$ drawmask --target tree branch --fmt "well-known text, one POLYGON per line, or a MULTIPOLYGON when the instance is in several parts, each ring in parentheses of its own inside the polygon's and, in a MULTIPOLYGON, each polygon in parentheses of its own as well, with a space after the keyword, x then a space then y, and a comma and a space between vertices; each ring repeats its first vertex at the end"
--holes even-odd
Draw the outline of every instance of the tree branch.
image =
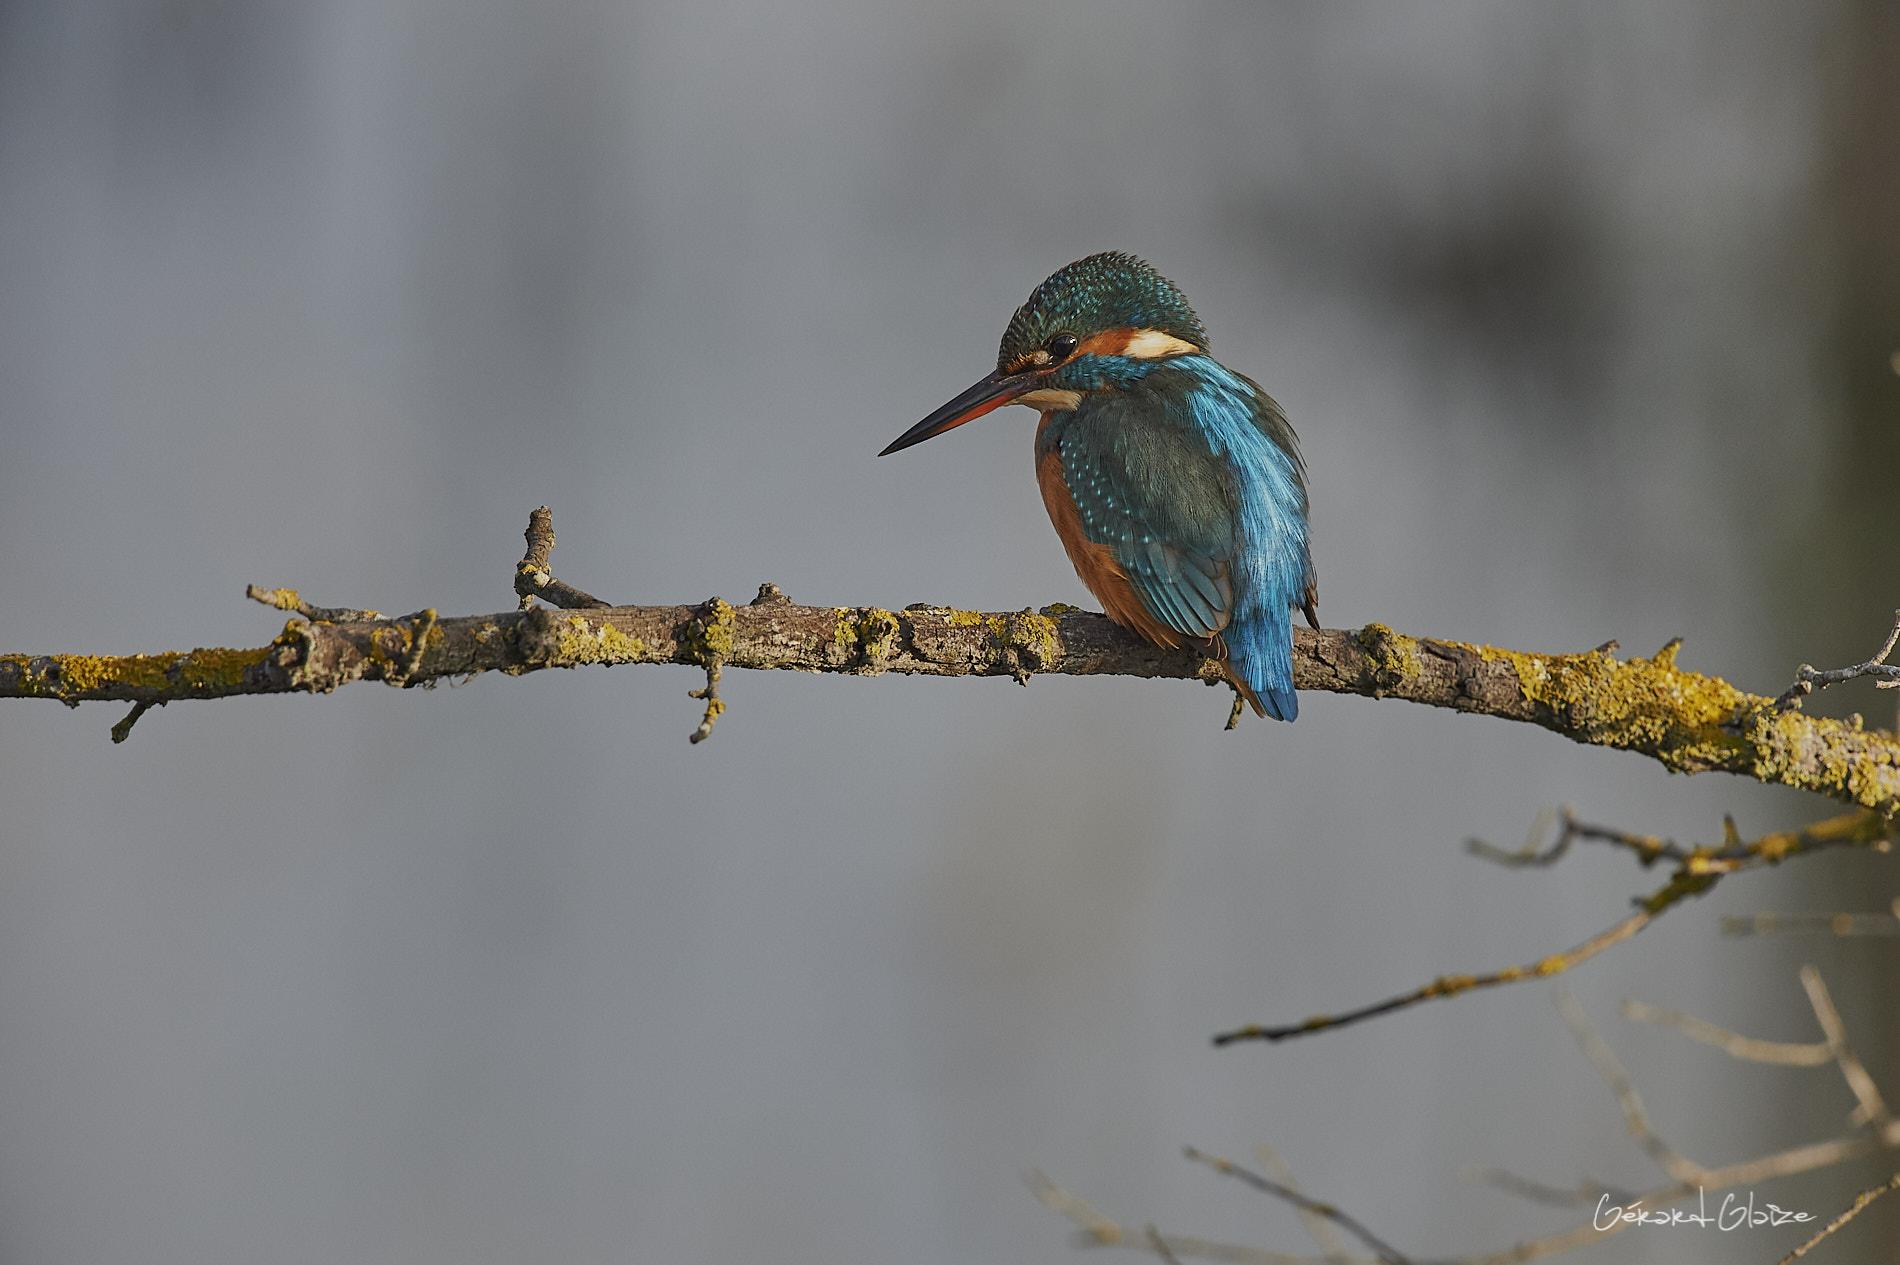
POLYGON ((1355 1218, 1335 1205, 1313 1199, 1290 1185, 1264 1177, 1223 1158, 1210 1155, 1190 1146, 1183 1149, 1185 1157, 1191 1161, 1205 1164, 1219 1173, 1236 1179, 1256 1190, 1287 1202, 1302 1212, 1325 1219, 1343 1228, 1369 1248, 1380 1265, 1410 1265, 1410 1259, 1374 1234, 1355 1218))
POLYGON ((1900 1189, 1900 1173, 1896 1173, 1886 1181, 1861 1192, 1849 1206, 1808 1239, 1785 1256, 1777 1265, 1791 1265, 1840 1229, 1876 1200, 1887 1194, 1900 1189))
MULTIPOLYGON (((1542 1238, 1521 1240, 1502 1250, 1452 1258, 1442 1265, 1520 1265, 1590 1246, 1642 1223, 1635 1212, 1654 1211, 1694 1198, 1849 1163, 1871 1155, 1887 1156, 1900 1148, 1900 1120, 1857 1113, 1854 1130, 1826 1140, 1799 1145, 1712 1169, 1685 1158, 1656 1134, 1628 1073, 1575 1002, 1559 992, 1556 1003, 1585 1056, 1615 1096, 1629 1132, 1668 1176, 1668 1182, 1641 1192, 1622 1191, 1588 1180, 1572 1189, 1558 1188, 1498 1169, 1482 1170, 1476 1176, 1536 1201, 1571 1207, 1595 1205, 1591 1219, 1542 1238)), ((1079 1245, 1152 1248, 1134 1237, 1127 1226, 1038 1174, 1031 1181, 1037 1198, 1080 1228, 1079 1245)), ((1328 1251, 1325 1259, 1170 1233, 1163 1241, 1172 1255, 1249 1265, 1340 1265, 1340 1254, 1328 1251)), ((1820 979, 1809 969, 1802 972, 1811 1005, 1826 1037, 1826 1059, 1800 1061, 1807 1066, 1836 1065, 1852 1086, 1863 1075, 1820 979)), ((1758 1049, 1780 1045, 1741 1036, 1692 1018, 1681 1028, 1732 1037, 1752 1062, 1783 1062, 1781 1058, 1755 1058, 1758 1049)), ((1191 1151, 1189 1155, 1276 1197, 1287 1199, 1290 1183, 1267 1181, 1191 1151)), ((1830 1234, 1894 1185, 1888 1184, 1863 1193, 1826 1231, 1830 1234)), ((1382 1262, 1405 1258, 1385 1243, 1360 1232, 1354 1231, 1382 1262)), ((1321 1205, 1300 1195, 1295 1206, 1322 1209, 1337 1225, 1349 1223, 1336 1206, 1321 1205)), ((1863 1104, 1880 1099, 1869 1078, 1867 1089, 1854 1089, 1863 1104)), ((1344 1258, 1348 1265, 1361 1265, 1371 1259, 1356 1255, 1344 1258)), ((1827 1237, 1820 1233, 1801 1252, 1827 1237)), ((1713 1224, 1726 1227, 1719 1210, 1713 1224)))
POLYGON ((1875 812, 1853 811, 1792 831, 1772 832, 1752 841, 1742 839, 1732 819, 1724 819, 1724 842, 1718 846, 1684 846, 1671 840, 1582 823, 1566 808, 1557 841, 1545 849, 1537 846, 1545 814, 1522 849, 1507 851, 1474 839, 1466 843, 1472 853, 1511 867, 1548 867, 1565 856, 1573 840, 1603 841, 1629 850, 1646 867, 1663 857, 1677 862, 1669 880, 1649 895, 1635 898, 1635 911, 1570 948, 1535 960, 1486 972, 1442 975, 1409 991, 1343 1012, 1317 1015, 1286 1025, 1252 1024, 1214 1036, 1217 1047, 1244 1041, 1276 1042, 1352 1025, 1424 1003, 1476 991, 1561 975, 1641 932, 1659 917, 1691 897, 1701 896, 1727 875, 1779 864, 1787 858, 1839 847, 1857 847, 1878 852, 1890 851, 1895 824, 1875 812))
MULTIPOLYGON (((718 618, 716 644, 707 637, 709 603, 521 610, 437 619, 295 619, 267 646, 122 656, 0 654, 0 698, 46 698, 73 705, 88 701, 159 702, 295 692, 325 693, 360 679, 416 685, 492 672, 514 675, 586 664, 660 663, 874 675, 887 672, 935 676, 1117 675, 1216 682, 1217 667, 1191 652, 1159 650, 1096 615, 1064 605, 998 614, 919 604, 905 608, 811 606, 765 599, 718 618)), ((1302 690, 1396 699, 1538 725, 1579 742, 1638 752, 1680 772, 1724 771, 1813 792, 1892 815, 1900 811, 1900 740, 1854 723, 1815 717, 1678 666, 1674 641, 1650 658, 1617 659, 1612 648, 1569 654, 1530 653, 1407 635, 1375 623, 1356 631, 1295 629, 1295 685, 1302 690)), ((529 593, 584 603, 600 600, 556 582, 532 547, 514 577, 529 593)), ((309 607, 313 616, 369 613, 309 607)))

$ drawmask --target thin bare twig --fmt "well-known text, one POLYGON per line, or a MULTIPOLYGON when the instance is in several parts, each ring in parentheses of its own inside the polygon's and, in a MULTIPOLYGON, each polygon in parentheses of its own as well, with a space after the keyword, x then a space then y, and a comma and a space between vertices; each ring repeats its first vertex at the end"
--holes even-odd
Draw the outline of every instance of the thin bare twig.
MULTIPOLYGON (((1656 1132, 1628 1074, 1573 1001, 1559 991, 1557 1002, 1586 1056, 1613 1091, 1631 1133, 1672 1179, 1646 1191, 1631 1193, 1588 1180, 1573 1190, 1537 1183, 1500 1170, 1480 1170, 1475 1176, 1526 1197, 1563 1206, 1596 1205, 1591 1218, 1563 1231, 1493 1252, 1458 1258, 1445 1265, 1521 1265, 1594 1244, 1641 1222, 1618 1214, 1630 1209, 1659 1210, 1692 1198, 1844 1164, 1868 1156, 1900 1149, 1900 1121, 1889 1117, 1848 1135, 1793 1147, 1726 1166, 1706 1169, 1671 1149, 1656 1132), (1604 1224, 1605 1204, 1611 1218, 1604 1224)), ((1238 1265, 1337 1265, 1333 1262, 1183 1236, 1169 1236, 1165 1242, 1177 1256, 1234 1262, 1238 1265)), ((1086 1244, 1137 1246, 1123 1225, 1075 1197, 1049 1186, 1037 1189, 1039 1198, 1086 1230, 1086 1244)), ((1822 1004, 1828 1011, 1832 1062, 1849 1046, 1828 1001, 1822 1004)), ((1686 1030, 1701 1025, 1703 1038, 1721 1030, 1697 1020, 1679 1024, 1668 1011, 1645 1016, 1686 1030)), ((1285 1199, 1285 1194, 1259 1182, 1249 1183, 1285 1199)))
POLYGON ((1778 1265, 1787 1265, 1801 1258, 1823 1241, 1835 1233, 1875 1201, 1887 1194, 1900 1189, 1900 1173, 1896 1173, 1885 1182, 1861 1192, 1850 1205, 1807 1240, 1782 1258, 1778 1265))
POLYGON ((1474 1166, 1464 1169, 1462 1174, 1466 1179, 1488 1185, 1532 1202, 1558 1207, 1570 1208, 1588 1205, 1605 1196, 1620 1203, 1626 1203, 1633 1197, 1630 1192, 1586 1177, 1573 1187, 1559 1187, 1535 1180, 1502 1168, 1474 1166))
MULTIPOLYGON (((1331 1220, 1305 1207, 1298 1207, 1298 1214, 1309 1235, 1330 1265, 1336 1265, 1347 1258, 1348 1252, 1331 1220)), ((1285 1160, 1269 1145, 1262 1143, 1255 1147, 1256 1160, 1272 1177, 1290 1190, 1299 1191, 1300 1187, 1285 1160)))
POLYGON ((141 701, 135 703, 126 716, 112 726, 110 733, 111 741, 116 744, 126 742, 134 725, 151 708, 165 705, 163 701, 141 701))
POLYGON ((1626 1070, 1567 989, 1560 986, 1554 990, 1554 1000, 1558 1010, 1586 1058, 1615 1096, 1623 1114, 1628 1132, 1667 1175, 1684 1184, 1699 1183, 1707 1173, 1704 1167, 1679 1153, 1658 1134, 1637 1091, 1626 1070))
POLYGON ((1573 809, 1567 805, 1555 811, 1546 810, 1537 815, 1524 844, 1516 849, 1505 849, 1476 838, 1466 840, 1467 852, 1493 863, 1513 868, 1541 868, 1553 865, 1566 855, 1574 842, 1581 841, 1604 842, 1630 850, 1646 865, 1663 858, 1679 861, 1687 859, 1688 851, 1665 839, 1587 824, 1578 820, 1573 809), (1541 843, 1554 822, 1559 828, 1548 845, 1541 843))
POLYGON ((1644 901, 1644 907, 1567 950, 1527 964, 1515 965, 1486 973, 1440 976, 1418 988, 1351 1011, 1313 1016, 1295 1024, 1275 1026, 1250 1025, 1216 1035, 1212 1041, 1218 1046, 1253 1040, 1275 1042, 1347 1026, 1437 999, 1453 997, 1469 992, 1561 974, 1636 935, 1686 893, 1675 880, 1644 901))
MULTIPOLYGON (((1054 1184, 1044 1173, 1031 1171, 1026 1180, 1034 1196, 1041 1204, 1070 1221, 1076 1227, 1078 1247, 1127 1247, 1153 1251, 1153 1245, 1142 1231, 1135 1231, 1100 1212, 1086 1200, 1054 1184)), ((1330 1265, 1307 1258, 1197 1237, 1171 1234, 1162 1236, 1163 1246, 1176 1256, 1223 1262, 1229 1265, 1330 1265)), ((1363 1257, 1346 1265, 1371 1265, 1363 1257)))
MULTIPOLYGON (((1704 1193, 1716 1193, 1844 1164, 1879 1152, 1900 1148, 1900 1128, 1890 1127, 1884 1134, 1862 1133, 1797 1146, 1735 1164, 1704 1170, 1700 1183, 1670 1182, 1626 1197, 1604 1190, 1621 1207, 1664 1208, 1704 1193)), ((1631 1222, 1619 1220, 1600 1228, 1594 1217, 1565 1230, 1541 1238, 1523 1241, 1504 1249, 1451 1259, 1443 1265, 1523 1265, 1590 1245, 1629 1229, 1631 1222)), ((1037 1175, 1041 1184, 1034 1185, 1038 1199, 1083 1230, 1082 1245, 1148 1248, 1124 1225, 1037 1175)), ((1329 1265, 1319 1258, 1271 1251, 1244 1245, 1171 1234, 1165 1240, 1176 1255, 1244 1265, 1329 1265)), ((1354 1258, 1353 1265, 1369 1258, 1354 1258)))
POLYGON ((519 608, 524 611, 531 609, 536 598, 563 609, 609 608, 611 604, 555 578, 549 569, 551 553, 556 543, 550 507, 542 506, 532 511, 525 534, 527 552, 515 569, 514 588, 519 597, 519 608))
POLYGON ((706 684, 700 689, 687 692, 689 697, 704 701, 705 707, 701 723, 689 737, 690 743, 697 744, 709 737, 718 718, 727 708, 719 693, 719 686, 726 657, 732 646, 732 627, 735 616, 734 609, 721 599, 711 598, 702 608, 689 634, 688 642, 706 672, 706 684))
POLYGON ((1751 915, 1725 915, 1719 920, 1723 934, 1735 936, 1781 934, 1788 933, 1825 933, 1840 937, 1872 937, 1900 935, 1900 910, 1886 914, 1857 914, 1844 912, 1821 914, 1759 912, 1751 915))
POLYGON ((1066 1217, 1094 1241, 1101 1244, 1121 1243, 1126 1236, 1120 1224, 1097 1210, 1085 1200, 1057 1186, 1044 1174, 1033 1169, 1026 1177, 1027 1183, 1039 1202, 1066 1217))
POLYGON ((1145 1228, 1145 1236, 1150 1246, 1158 1258, 1166 1265, 1180 1265, 1179 1259, 1169 1247, 1154 1224, 1150 1223, 1145 1228))
POLYGON ((1717 1048, 1737 1059, 1757 1063, 1806 1067, 1819 1066, 1834 1060, 1834 1052, 1827 1042, 1810 1043, 1782 1042, 1748 1037, 1691 1015, 1658 1007, 1631 998, 1622 1002, 1622 1014, 1629 1020, 1673 1027, 1691 1039, 1717 1048))
POLYGON ((1515 965, 1481 974, 1442 975, 1415 989, 1339 1014, 1322 1014, 1288 1025, 1250 1025, 1214 1036, 1216 1046, 1251 1040, 1273 1042, 1347 1026, 1427 1002, 1478 990, 1559 975, 1637 934, 1663 913, 1689 897, 1702 895, 1728 874, 1775 865, 1790 857, 1837 847, 1858 847, 1884 852, 1890 849, 1893 826, 1879 814, 1864 811, 1841 814, 1793 831, 1771 832, 1753 840, 1742 839, 1731 818, 1724 818, 1724 842, 1715 846, 1685 846, 1666 839, 1581 823, 1567 807, 1557 816, 1561 829, 1552 845, 1541 846, 1543 814, 1523 848, 1508 851, 1475 840, 1466 842, 1468 849, 1510 866, 1546 866, 1561 858, 1575 840, 1605 841, 1633 852, 1645 864, 1662 857, 1678 862, 1669 882, 1636 903, 1639 909, 1580 944, 1532 963, 1515 965))
POLYGON ((1798 976, 1823 1033, 1829 1050, 1845 1081, 1857 1100, 1857 1108, 1850 1118, 1856 1124, 1880 1124, 1889 1120, 1889 1112, 1877 1086, 1849 1042, 1844 1024, 1818 971, 1813 966, 1803 966, 1798 976))
POLYGON ((1863 847, 1882 852, 1890 850, 1893 826, 1878 814, 1846 813, 1791 831, 1770 832, 1750 841, 1742 837, 1731 816, 1723 819, 1723 842, 1718 845, 1684 845, 1667 838, 1582 822, 1567 805, 1555 813, 1540 813, 1524 845, 1516 849, 1504 849, 1477 839, 1467 840, 1467 850, 1489 861, 1515 868, 1551 866, 1564 857, 1575 841, 1602 842, 1631 851, 1646 867, 1661 858, 1689 865, 1699 872, 1729 872, 1777 863, 1792 856, 1841 846, 1863 847), (1558 824, 1558 831, 1548 846, 1541 843, 1553 820, 1558 824))
POLYGON ((1234 1178, 1258 1191, 1271 1195, 1303 1211, 1329 1220, 1366 1245, 1382 1265, 1410 1265, 1409 1258, 1377 1236, 1355 1218, 1334 1205, 1312 1199, 1295 1188, 1270 1179, 1223 1158, 1207 1154, 1191 1146, 1183 1149, 1188 1160, 1208 1165, 1217 1172, 1234 1178))
POLYGON ((1876 689, 1900 688, 1900 666, 1889 665, 1885 662, 1900 641, 1900 610, 1896 610, 1894 625, 1878 652, 1869 659, 1853 666, 1831 670, 1818 670, 1807 664, 1799 665, 1794 683, 1774 702, 1778 709, 1796 708, 1810 694, 1850 680, 1866 677, 1876 677, 1876 689))
POLYGON ((316 606, 307 602, 297 590, 289 588, 266 589, 256 585, 247 585, 246 598, 273 608, 297 614, 314 623, 350 623, 379 620, 381 616, 379 612, 366 609, 316 606))

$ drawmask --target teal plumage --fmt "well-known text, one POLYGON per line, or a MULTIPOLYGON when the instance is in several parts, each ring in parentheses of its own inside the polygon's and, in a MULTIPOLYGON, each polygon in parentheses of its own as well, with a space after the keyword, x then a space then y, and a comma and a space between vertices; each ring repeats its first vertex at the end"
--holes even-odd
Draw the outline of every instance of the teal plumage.
POLYGON ((1108 312, 1128 328, 1158 330, 1204 349, 1207 345, 1205 329, 1183 294, 1143 260, 1122 252, 1102 252, 1067 265, 1038 285, 1008 324, 999 349, 999 363, 1005 364, 1037 348, 1053 333, 1108 327, 1098 324, 1108 312))
POLYGON ((886 450, 894 452, 1017 399, 1043 410, 1036 441, 1038 475, 1050 514, 1079 574, 1113 618, 1161 645, 1195 645, 1225 661, 1228 677, 1259 713, 1291 721, 1299 711, 1292 681, 1291 611, 1302 608, 1317 627, 1305 473, 1293 432, 1279 406, 1253 382, 1209 357, 1205 329, 1177 288, 1133 256, 1110 253, 1081 259, 1048 278, 1014 315, 1002 340, 997 371, 919 423, 886 450))

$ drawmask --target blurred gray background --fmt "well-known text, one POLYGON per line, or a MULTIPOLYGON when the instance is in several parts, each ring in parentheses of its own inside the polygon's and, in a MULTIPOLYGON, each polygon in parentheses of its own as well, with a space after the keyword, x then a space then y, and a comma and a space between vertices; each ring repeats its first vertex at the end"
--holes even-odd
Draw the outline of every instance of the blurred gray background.
MULTIPOLYGON (((1311 465, 1323 617, 1535 649, 1688 642, 1683 661, 1772 692, 1799 663, 1862 659, 1894 608, 1900 263, 1900 11, 1885 0, 1736 3, 695 4, 172 1, 0 5, 0 650, 120 652, 263 642, 282 620, 240 598, 246 582, 297 585, 318 601, 464 613, 505 609, 528 510, 555 507, 561 576, 620 601, 746 600, 765 578, 810 603, 1000 607, 1084 600, 1034 494, 1025 409, 884 462, 876 449, 987 368, 1009 311, 1050 270, 1105 247, 1146 254, 1197 302, 1219 355, 1272 389, 1298 426, 1311 465)), ((1211 1032, 1370 1001, 1436 974, 1532 959, 1598 930, 1659 879, 1607 854, 1512 874, 1462 856, 1467 835, 1515 843, 1541 807, 1706 841, 1729 811, 1752 833, 1830 813, 1828 804, 1571 744, 1528 728, 1383 702, 1308 695, 1300 723, 1222 733, 1223 694, 1133 680, 927 681, 728 674, 729 714, 699 748, 687 669, 640 669, 169 708, 111 747, 112 709, 0 703, 0 1259, 11 1262, 1071 1262, 1070 1230, 1022 1187, 1032 1165, 1130 1221, 1306 1251, 1294 1214, 1180 1159, 1182 1142, 1243 1158, 1260 1141, 1406 1251, 1442 1257, 1561 1229, 1576 1218, 1460 1179, 1467 1164, 1644 1186, 1655 1177, 1537 986, 1465 998, 1282 1048, 1210 1049, 1211 1032)), ((1749 1068, 1613 1013, 1630 993, 1771 1038, 1813 1039, 1795 969, 1819 964, 1876 1071, 1896 1094, 1895 941, 1723 940, 1720 912, 1883 908, 1900 886, 1883 858, 1834 856, 1734 881, 1573 977, 1672 1140, 1711 1165, 1839 1133, 1852 1100, 1831 1072, 1749 1068)), ((1771 1261, 1804 1236, 1790 1229, 1628 1235, 1590 1260, 1771 1261)), ((1892 1161, 1761 1187, 1762 1198, 1829 1216, 1892 1161)), ((1829 1245, 1829 1261, 1884 1261, 1900 1220, 1893 1200, 1829 1245)), ((1890 698, 1848 686, 1825 707, 1890 720, 1890 698)))

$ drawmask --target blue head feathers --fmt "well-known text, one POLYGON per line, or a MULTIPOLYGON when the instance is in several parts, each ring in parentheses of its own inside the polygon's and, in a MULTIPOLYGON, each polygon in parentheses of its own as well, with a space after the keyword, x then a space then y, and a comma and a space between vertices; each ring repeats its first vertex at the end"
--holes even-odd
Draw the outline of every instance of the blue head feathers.
POLYGON ((1080 337, 1111 329, 1155 330, 1205 350, 1207 343, 1206 331, 1182 292, 1145 261, 1123 252, 1102 252, 1064 266, 1040 284, 1011 318, 999 348, 999 365, 1008 366, 1042 346, 1052 336, 1066 331, 1080 337))

